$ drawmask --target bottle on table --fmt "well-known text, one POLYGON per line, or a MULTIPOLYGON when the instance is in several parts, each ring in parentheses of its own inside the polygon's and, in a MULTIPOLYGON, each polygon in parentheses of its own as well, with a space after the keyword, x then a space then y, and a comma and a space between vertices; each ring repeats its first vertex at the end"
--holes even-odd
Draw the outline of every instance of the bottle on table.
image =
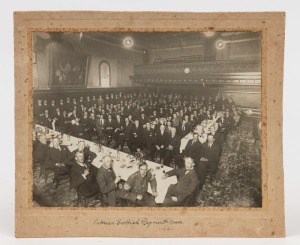
POLYGON ((118 149, 117 152, 117 159, 115 160, 120 161, 120 153, 118 149))

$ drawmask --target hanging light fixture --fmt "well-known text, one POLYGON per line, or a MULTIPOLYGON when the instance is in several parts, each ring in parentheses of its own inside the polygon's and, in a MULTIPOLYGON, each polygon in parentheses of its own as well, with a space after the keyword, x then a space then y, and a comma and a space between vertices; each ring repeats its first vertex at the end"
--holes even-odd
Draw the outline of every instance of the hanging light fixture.
POLYGON ((225 46, 225 42, 221 39, 220 39, 216 41, 216 48, 219 49, 223 49, 225 46))
POLYGON ((123 43, 124 47, 128 48, 132 47, 134 43, 132 38, 131 37, 127 37, 123 39, 123 43))

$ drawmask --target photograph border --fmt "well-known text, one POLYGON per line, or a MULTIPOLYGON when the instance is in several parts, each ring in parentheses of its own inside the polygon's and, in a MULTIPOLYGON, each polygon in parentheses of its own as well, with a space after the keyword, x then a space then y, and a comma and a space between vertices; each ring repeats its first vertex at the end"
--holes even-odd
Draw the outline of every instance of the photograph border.
POLYGON ((14 16, 15 24, 15 106, 16 188, 16 237, 92 236, 151 237, 190 237, 194 236, 251 237, 281 237, 285 235, 284 220, 283 175, 282 150, 282 100, 283 64, 285 13, 185 13, 151 12, 15 12, 14 16), (262 208, 195 207, 157 208, 82 208, 62 207, 58 208, 32 207, 32 103, 33 90, 32 85, 32 31, 59 32, 81 32, 92 31, 115 32, 153 32, 176 31, 188 32, 203 31, 262 31, 262 135, 262 208), (82 230, 82 226, 90 226, 88 231, 82 230))

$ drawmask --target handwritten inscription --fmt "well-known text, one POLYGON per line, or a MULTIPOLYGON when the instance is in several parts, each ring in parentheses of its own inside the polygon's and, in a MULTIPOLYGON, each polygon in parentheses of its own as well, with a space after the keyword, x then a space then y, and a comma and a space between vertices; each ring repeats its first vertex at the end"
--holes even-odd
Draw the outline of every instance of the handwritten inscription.
POLYGON ((174 225, 175 226, 182 225, 185 223, 181 220, 177 220, 169 219, 168 218, 159 220, 145 218, 129 219, 117 219, 114 221, 108 221, 101 219, 96 218, 94 221, 94 225, 113 226, 143 226, 148 228, 152 226, 161 226, 162 231, 168 231, 173 230, 174 225))

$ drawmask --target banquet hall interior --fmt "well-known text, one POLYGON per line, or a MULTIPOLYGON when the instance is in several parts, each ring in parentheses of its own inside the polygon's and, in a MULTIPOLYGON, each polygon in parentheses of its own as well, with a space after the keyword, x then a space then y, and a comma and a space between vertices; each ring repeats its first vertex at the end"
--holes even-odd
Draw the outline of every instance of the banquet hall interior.
POLYGON ((201 32, 34 32, 32 36, 32 83, 33 87, 32 106, 33 131, 32 142, 32 171, 33 181, 32 206, 55 207, 149 206, 240 207, 262 207, 261 124, 261 32, 201 32), (142 173, 146 167, 146 178, 142 173), (111 174, 108 178, 103 171, 111 174))

